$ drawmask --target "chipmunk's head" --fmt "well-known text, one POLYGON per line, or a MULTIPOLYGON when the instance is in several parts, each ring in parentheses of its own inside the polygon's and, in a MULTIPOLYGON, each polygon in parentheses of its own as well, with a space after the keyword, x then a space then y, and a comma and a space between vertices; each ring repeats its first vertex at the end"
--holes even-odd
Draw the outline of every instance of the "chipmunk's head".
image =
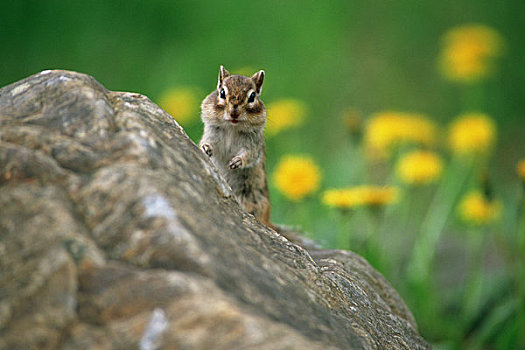
POLYGON ((264 126, 266 119, 266 114, 264 104, 259 98, 264 78, 264 72, 262 69, 251 77, 239 75, 231 75, 222 65, 220 68, 217 88, 203 103, 203 111, 210 106, 205 106, 206 100, 211 99, 213 112, 211 117, 219 120, 214 120, 215 123, 225 124, 229 124, 241 127, 260 126, 264 126))

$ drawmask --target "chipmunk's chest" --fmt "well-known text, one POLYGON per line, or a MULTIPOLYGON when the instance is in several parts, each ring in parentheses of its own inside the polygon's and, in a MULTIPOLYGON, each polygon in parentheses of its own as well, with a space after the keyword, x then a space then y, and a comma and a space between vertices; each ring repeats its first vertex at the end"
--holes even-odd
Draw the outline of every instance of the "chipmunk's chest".
POLYGON ((215 145, 214 144, 215 153, 217 157, 223 160, 229 160, 235 155, 239 152, 242 147, 245 136, 237 130, 233 128, 218 128, 216 137, 214 141, 215 145))

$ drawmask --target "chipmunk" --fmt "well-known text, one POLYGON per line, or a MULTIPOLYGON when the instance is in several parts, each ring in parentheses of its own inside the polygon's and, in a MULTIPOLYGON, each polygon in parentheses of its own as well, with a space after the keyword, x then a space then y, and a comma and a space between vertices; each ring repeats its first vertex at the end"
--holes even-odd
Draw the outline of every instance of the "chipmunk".
POLYGON ((266 112, 264 104, 259 98, 265 75, 264 71, 260 70, 251 77, 239 75, 231 75, 224 67, 220 66, 217 89, 208 95, 201 104, 201 117, 204 124, 204 132, 199 145, 219 170, 232 189, 236 198, 244 209, 255 216, 262 223, 270 227, 274 227, 270 222, 270 208, 269 195, 265 167, 265 150, 264 129, 266 122, 266 112))

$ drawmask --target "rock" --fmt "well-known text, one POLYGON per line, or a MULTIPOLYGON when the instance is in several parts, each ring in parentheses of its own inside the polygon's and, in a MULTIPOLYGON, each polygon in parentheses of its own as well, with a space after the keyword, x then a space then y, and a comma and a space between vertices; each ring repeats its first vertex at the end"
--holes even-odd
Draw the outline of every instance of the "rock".
POLYGON ((137 94, 108 91, 91 77, 68 71, 45 71, 0 89, 0 349, 407 349, 425 349, 430 347, 419 335, 412 315, 394 289, 363 259, 352 252, 323 250, 295 233, 281 230, 289 239, 263 226, 238 206, 226 184, 205 156, 171 117, 147 98, 137 94))

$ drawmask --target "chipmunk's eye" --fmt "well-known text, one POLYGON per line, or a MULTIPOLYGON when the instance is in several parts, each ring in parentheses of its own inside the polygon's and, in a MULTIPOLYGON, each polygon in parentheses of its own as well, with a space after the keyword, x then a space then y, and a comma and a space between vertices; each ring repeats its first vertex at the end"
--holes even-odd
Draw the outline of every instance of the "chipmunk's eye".
POLYGON ((249 94, 248 102, 251 103, 255 101, 256 94, 254 93, 256 92, 251 92, 250 96, 249 94))
POLYGON ((221 87, 220 93, 220 97, 221 99, 225 99, 226 98, 226 94, 224 89, 222 88, 221 87))

